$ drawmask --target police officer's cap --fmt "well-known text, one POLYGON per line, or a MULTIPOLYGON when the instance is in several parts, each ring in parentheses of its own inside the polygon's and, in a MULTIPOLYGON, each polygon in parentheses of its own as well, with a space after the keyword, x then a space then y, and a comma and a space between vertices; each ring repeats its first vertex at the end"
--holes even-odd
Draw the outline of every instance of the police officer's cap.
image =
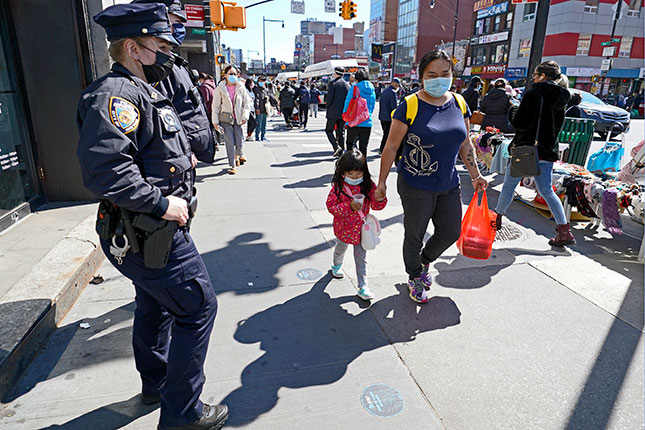
POLYGON ((133 0, 132 3, 162 3, 168 7, 168 12, 173 14, 179 17, 182 22, 187 22, 187 19, 184 10, 182 10, 182 6, 180 0, 133 0))
POLYGON ((166 5, 159 3, 151 3, 149 4, 120 4, 108 7, 94 17, 94 21, 105 29, 108 41, 115 41, 126 38, 145 36, 153 36, 165 40, 174 45, 179 45, 172 35, 172 29, 169 23, 166 5))

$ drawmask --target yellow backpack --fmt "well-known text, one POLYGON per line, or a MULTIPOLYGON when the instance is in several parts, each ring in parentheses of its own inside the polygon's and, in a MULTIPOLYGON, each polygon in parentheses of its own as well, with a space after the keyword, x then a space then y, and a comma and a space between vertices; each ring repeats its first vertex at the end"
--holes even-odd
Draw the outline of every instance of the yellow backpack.
MULTIPOLYGON (((418 97, 416 93, 414 93, 405 97, 406 105, 406 119, 411 126, 417 116, 418 110, 418 97)), ((452 92, 452 94, 456 100, 460 108, 463 116, 467 113, 467 105, 465 100, 461 94, 456 93, 452 92)), ((395 110, 391 111, 391 117, 393 117, 395 110)))

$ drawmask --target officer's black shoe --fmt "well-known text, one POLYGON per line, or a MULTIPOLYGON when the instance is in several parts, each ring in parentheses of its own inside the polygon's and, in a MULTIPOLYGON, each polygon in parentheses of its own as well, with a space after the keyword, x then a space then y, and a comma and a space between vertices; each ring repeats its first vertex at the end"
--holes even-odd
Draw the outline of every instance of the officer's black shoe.
POLYGON ((165 427, 165 426, 158 425, 157 430, 220 430, 226 421, 229 414, 228 407, 225 405, 212 405, 204 404, 201 418, 200 418, 192 423, 182 426, 165 427))
POLYGON ((159 394, 147 394, 141 393, 140 398, 142 403, 149 406, 152 405, 159 403, 161 400, 161 398, 159 394))

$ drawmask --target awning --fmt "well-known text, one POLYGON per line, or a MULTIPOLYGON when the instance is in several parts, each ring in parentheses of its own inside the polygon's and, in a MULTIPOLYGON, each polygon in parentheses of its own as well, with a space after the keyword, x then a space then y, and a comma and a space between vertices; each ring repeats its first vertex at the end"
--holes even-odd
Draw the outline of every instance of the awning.
POLYGON ((607 73, 606 77, 613 78, 629 78, 638 79, 639 77, 640 69, 610 69, 607 73))

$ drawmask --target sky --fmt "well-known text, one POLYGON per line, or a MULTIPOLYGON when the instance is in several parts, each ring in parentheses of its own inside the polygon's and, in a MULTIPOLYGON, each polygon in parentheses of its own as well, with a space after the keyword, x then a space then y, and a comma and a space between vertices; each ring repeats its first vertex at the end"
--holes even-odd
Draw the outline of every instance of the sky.
MULTIPOLYGON (((357 22, 364 22, 366 31, 369 26, 369 18, 370 0, 353 0, 357 5, 357 18, 350 21, 345 21, 338 16, 338 12, 340 0, 335 0, 335 13, 324 13, 324 0, 305 0, 305 14, 291 14, 291 0, 272 0, 274 1, 253 7, 246 10, 247 29, 236 31, 221 31, 221 43, 231 48, 243 50, 244 61, 248 61, 248 55, 252 59, 263 60, 263 49, 262 30, 263 16, 267 19, 282 20, 286 21, 284 30, 280 23, 266 22, 266 53, 267 63, 272 58, 289 63, 293 62, 294 40, 296 35, 300 34, 300 22, 309 18, 315 18, 321 21, 332 21, 344 27, 350 27, 357 22)), ((237 5, 246 6, 261 0, 242 0, 237 5)))

